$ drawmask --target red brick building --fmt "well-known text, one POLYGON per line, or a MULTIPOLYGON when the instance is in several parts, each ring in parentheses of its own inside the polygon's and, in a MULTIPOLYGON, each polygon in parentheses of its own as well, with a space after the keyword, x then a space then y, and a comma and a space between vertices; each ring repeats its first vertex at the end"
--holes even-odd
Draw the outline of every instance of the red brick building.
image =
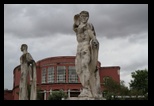
MULTIPOLYGON (((75 56, 60 56, 58 57, 53 57, 47 58, 37 61, 37 88, 38 88, 43 92, 39 92, 42 94, 42 99, 47 100, 49 95, 54 91, 58 90, 62 90, 67 93, 69 94, 67 95, 71 97, 78 96, 82 87, 82 86, 77 75, 75 71, 75 56)), ((116 81, 120 83, 120 68, 119 66, 105 67, 101 67, 101 64, 98 60, 98 67, 100 75, 100 80, 102 84, 103 82, 103 78, 107 77, 111 77, 116 81)), ((13 83, 12 96, 13 100, 18 100, 19 87, 20 77, 20 65, 16 67, 15 67, 13 71, 14 76, 13 83)), ((101 83, 101 86, 102 92, 104 88, 103 87, 101 83)), ((7 99, 6 95, 5 98, 7 99)))
POLYGON ((14 91, 6 89, 4 91, 4 100, 13 100, 14 99, 12 94, 14 94, 12 92, 14 91))

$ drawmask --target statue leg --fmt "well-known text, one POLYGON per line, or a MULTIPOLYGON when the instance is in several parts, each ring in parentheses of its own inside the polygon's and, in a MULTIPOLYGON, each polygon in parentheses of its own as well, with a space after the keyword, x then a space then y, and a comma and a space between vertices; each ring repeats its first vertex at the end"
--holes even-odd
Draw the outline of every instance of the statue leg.
POLYGON ((100 78, 99 71, 97 71, 96 74, 96 91, 97 89, 96 93, 97 95, 95 96, 99 98, 102 97, 101 87, 100 82, 100 78))
POLYGON ((93 97, 98 98, 102 97, 101 89, 100 86, 100 82, 99 71, 96 72, 91 74, 90 80, 90 84, 93 97))
POLYGON ((19 87, 20 85, 19 90, 20 88, 19 95, 19 100, 28 100, 28 96, 27 85, 27 76, 28 72, 27 65, 26 64, 22 64, 21 67, 21 76, 20 83, 19 87))
POLYGON ((81 73, 81 58, 79 53, 77 53, 75 61, 75 66, 77 75, 80 75, 81 73))
POLYGON ((83 78, 81 78, 83 81, 82 85, 83 83, 83 89, 80 95, 78 96, 92 97, 90 86, 90 81, 89 83, 90 75, 89 67, 90 57, 90 52, 88 48, 84 48, 84 49, 81 53, 81 68, 82 72, 83 72, 81 76, 83 78))
MULTIPOLYGON (((84 74, 82 68, 82 62, 81 64, 82 61, 81 52, 79 48, 78 46, 77 53, 75 61, 75 64, 76 72, 78 76, 82 86, 84 87, 84 74)), ((82 92, 84 91, 83 89, 79 96, 83 96, 84 93, 82 92)))
POLYGON ((37 100, 37 82, 36 71, 36 67, 34 63, 32 66, 32 68, 33 72, 32 70, 33 76, 31 85, 31 89, 30 100, 37 100))

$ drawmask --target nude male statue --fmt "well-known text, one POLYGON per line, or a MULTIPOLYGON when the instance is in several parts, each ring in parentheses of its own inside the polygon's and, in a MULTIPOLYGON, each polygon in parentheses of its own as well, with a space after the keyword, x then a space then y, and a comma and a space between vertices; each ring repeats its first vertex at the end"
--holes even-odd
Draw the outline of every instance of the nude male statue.
POLYGON ((89 16, 89 12, 85 11, 81 11, 80 14, 76 14, 74 17, 74 21, 73 30, 75 31, 77 39, 78 44, 77 46, 77 50, 75 62, 76 70, 78 76, 83 87, 83 89, 79 96, 80 97, 93 97, 95 98, 100 97, 101 94, 100 89, 100 81, 99 72, 97 68, 98 54, 99 47, 99 43, 97 39, 96 38, 96 34, 94 28, 92 24, 88 23, 89 16))
POLYGON ((27 48, 28 50, 28 46, 26 44, 22 44, 21 46, 21 50, 23 53, 21 57, 20 56, 21 71, 21 75, 19 87, 19 100, 28 100, 28 94, 27 87, 28 73, 30 74, 30 79, 31 89, 30 100, 34 100, 38 99, 35 97, 37 97, 36 82, 36 66, 35 62, 30 54, 29 52, 28 54, 27 48))

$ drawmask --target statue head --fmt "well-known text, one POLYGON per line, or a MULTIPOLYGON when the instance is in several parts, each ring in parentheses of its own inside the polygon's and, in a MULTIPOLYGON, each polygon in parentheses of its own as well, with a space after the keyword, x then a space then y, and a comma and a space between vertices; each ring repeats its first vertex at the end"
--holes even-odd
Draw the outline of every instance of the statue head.
POLYGON ((89 12, 87 11, 81 11, 80 14, 80 21, 83 23, 87 23, 87 22, 89 18, 89 12))
POLYGON ((26 44, 22 44, 21 47, 21 51, 22 51, 26 50, 27 52, 28 46, 26 44))
POLYGON ((82 11, 81 10, 80 15, 83 14, 88 16, 89 18, 89 12, 87 11, 82 11))

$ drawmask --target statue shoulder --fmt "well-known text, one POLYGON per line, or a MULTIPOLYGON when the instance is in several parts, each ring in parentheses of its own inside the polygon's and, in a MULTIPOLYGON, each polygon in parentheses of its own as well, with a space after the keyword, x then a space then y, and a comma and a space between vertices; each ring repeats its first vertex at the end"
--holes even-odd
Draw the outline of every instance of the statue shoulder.
POLYGON ((91 28, 89 29, 94 29, 94 27, 92 23, 87 23, 87 27, 91 28))
POLYGON ((31 55, 28 51, 26 54, 27 56, 31 56, 31 55))
POLYGON ((96 33, 94 27, 92 23, 87 23, 88 28, 92 30, 94 35, 96 36, 96 33))

